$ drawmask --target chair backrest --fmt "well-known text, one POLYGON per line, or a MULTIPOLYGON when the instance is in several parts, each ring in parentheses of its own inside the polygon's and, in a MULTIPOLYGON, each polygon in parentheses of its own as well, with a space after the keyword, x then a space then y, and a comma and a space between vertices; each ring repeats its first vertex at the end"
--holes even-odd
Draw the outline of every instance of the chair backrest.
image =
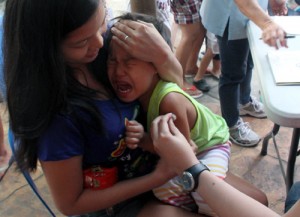
MULTIPOLYGON (((34 181, 31 176, 29 172, 21 169, 21 172, 25 178, 28 184, 31 188, 35 194, 44 206, 47 209, 51 216, 56 217, 54 213, 48 205, 46 201, 44 200, 38 190, 37 186, 35 185, 34 181)), ((15 156, 15 148, 18 147, 19 143, 19 141, 18 139, 14 139, 14 137, 11 131, 12 130, 9 130, 8 137, 9 143, 12 151, 12 155, 15 156)), ((17 166, 18 164, 18 163, 16 159, 15 159, 17 166)))

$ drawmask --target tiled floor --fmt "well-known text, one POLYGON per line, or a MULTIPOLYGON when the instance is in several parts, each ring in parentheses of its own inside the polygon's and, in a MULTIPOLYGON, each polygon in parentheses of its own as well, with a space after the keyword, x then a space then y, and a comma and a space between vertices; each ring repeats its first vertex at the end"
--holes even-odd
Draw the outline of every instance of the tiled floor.
MULTIPOLYGON (((284 181, 282 176, 274 147, 270 139, 269 151, 265 157, 260 156, 261 142, 256 148, 242 148, 235 145, 232 146, 232 153, 230 167, 231 172, 247 180, 262 190, 267 194, 271 208, 281 215, 282 213, 284 201, 286 194, 284 181)), ((23 176, 15 171, 15 164, 8 171, 0 184, 0 217, 7 217, 16 216, 29 217, 36 216, 41 217, 49 215, 27 184, 23 176)), ((217 88, 218 81, 212 77, 207 76, 207 81, 213 88, 198 101, 206 105, 220 115, 220 111, 217 88)), ((282 127, 276 137, 279 146, 279 150, 284 161, 283 163, 286 167, 292 129, 282 127)), ((33 174, 34 180, 43 196, 54 211, 57 216, 63 216, 55 208, 47 187, 43 174, 40 168, 33 174)), ((245 120, 249 122, 254 130, 263 138, 273 127, 273 123, 267 119, 256 119, 245 116, 245 120)), ((114 10, 122 9, 126 6, 121 0, 111 0, 110 3, 114 10)), ((253 85, 253 94, 258 96, 259 89, 257 79, 254 72, 253 85)), ((0 113, 6 123, 5 129, 7 132, 7 113, 5 113, 5 104, 0 105, 0 113)), ((295 180, 300 180, 300 163, 298 158, 295 170, 295 180)))

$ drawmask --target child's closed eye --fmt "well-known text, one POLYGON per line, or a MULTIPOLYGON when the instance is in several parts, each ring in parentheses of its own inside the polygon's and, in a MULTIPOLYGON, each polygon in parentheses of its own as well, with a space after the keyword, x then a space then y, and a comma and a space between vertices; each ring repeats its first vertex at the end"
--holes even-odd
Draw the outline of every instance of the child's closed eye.
POLYGON ((138 64, 138 60, 134 59, 131 59, 126 61, 126 66, 131 67, 133 67, 137 65, 138 64))

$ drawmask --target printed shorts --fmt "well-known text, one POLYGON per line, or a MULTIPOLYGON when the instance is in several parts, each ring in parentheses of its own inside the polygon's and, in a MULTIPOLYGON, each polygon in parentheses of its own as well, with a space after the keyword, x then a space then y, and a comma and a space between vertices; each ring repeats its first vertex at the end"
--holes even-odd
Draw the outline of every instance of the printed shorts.
POLYGON ((180 24, 191 24, 198 23, 201 21, 199 12, 202 1, 203 0, 171 0, 171 10, 174 16, 174 19, 175 23, 180 24))

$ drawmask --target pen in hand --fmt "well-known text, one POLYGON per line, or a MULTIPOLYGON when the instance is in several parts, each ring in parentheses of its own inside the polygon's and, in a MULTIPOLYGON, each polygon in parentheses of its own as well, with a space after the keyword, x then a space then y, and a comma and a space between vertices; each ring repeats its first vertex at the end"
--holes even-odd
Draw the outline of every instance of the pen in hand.
POLYGON ((283 38, 287 39, 291 38, 295 38, 297 36, 293 35, 287 35, 283 38))
MULTIPOLYGON (((295 38, 297 36, 293 35, 285 35, 284 38, 287 39, 295 38)), ((262 40, 262 36, 261 38, 258 39, 262 40)))

